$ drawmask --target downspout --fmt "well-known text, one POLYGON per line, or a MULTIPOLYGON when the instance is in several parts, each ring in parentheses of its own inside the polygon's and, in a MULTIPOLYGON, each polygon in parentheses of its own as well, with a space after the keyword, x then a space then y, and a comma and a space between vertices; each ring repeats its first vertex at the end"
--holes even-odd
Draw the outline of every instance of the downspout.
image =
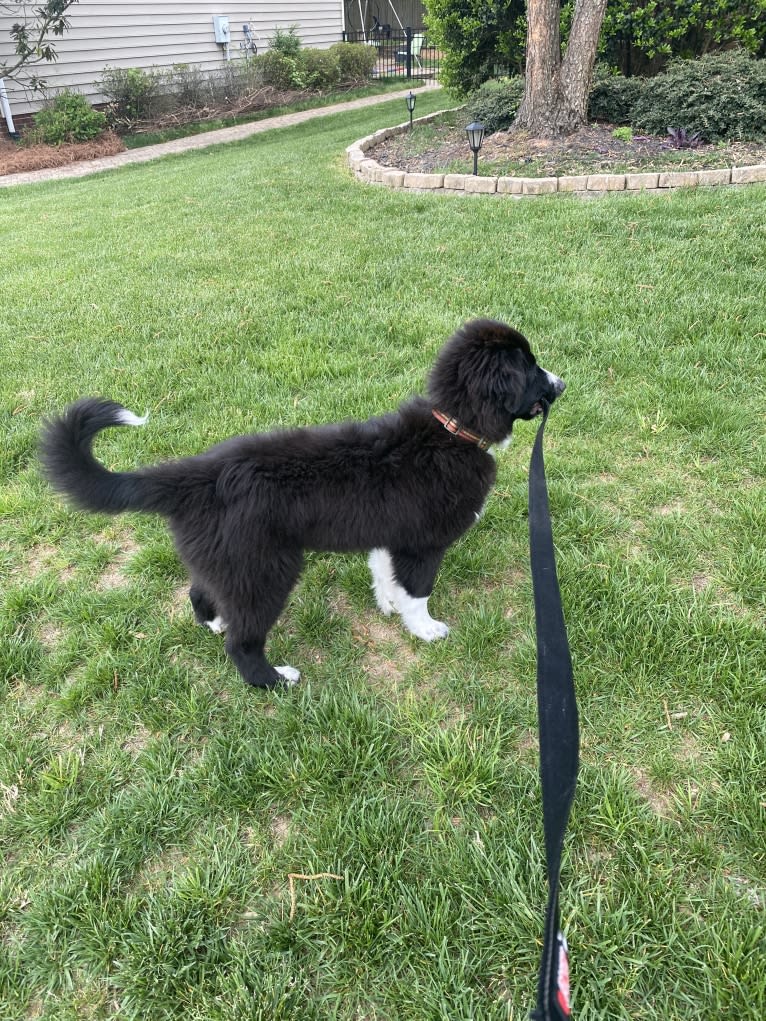
POLYGON ((4 83, 4 79, 0 78, 0 108, 5 118, 10 136, 15 140, 19 138, 19 136, 15 129, 13 119, 7 94, 4 83))

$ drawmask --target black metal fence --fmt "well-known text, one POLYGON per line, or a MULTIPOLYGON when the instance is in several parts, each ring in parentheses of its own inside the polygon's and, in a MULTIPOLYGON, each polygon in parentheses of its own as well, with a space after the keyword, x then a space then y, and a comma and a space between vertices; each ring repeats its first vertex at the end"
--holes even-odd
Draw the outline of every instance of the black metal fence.
POLYGON ((429 44, 426 29, 413 29, 408 27, 400 31, 396 31, 387 26, 378 26, 368 31, 343 31, 343 41, 348 42, 361 43, 375 48, 378 59, 373 72, 373 77, 436 78, 439 72, 441 55, 437 49, 429 44))

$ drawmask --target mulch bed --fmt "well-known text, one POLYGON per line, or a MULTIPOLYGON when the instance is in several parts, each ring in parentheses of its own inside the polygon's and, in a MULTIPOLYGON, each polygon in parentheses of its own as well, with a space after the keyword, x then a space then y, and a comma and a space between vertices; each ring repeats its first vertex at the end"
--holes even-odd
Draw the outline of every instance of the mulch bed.
MULTIPOLYGON (((628 142, 613 137, 614 126, 593 123, 561 139, 535 139, 522 132, 500 131, 486 137, 480 152, 479 165, 491 165, 493 173, 527 176, 552 176, 584 173, 637 172, 660 169, 679 170, 748 165, 766 162, 766 144, 732 142, 723 146, 710 144, 686 149, 677 149, 669 139, 655 136, 635 136, 628 142)), ((410 172, 470 172, 472 157, 467 144, 462 115, 447 117, 443 122, 433 122, 423 131, 406 132, 389 139, 367 151, 367 155, 382 165, 410 172)))
POLYGON ((126 146, 119 136, 111 131, 92 141, 79 143, 63 143, 57 146, 47 145, 22 145, 7 139, 0 139, 0 175, 4 175, 60 167, 76 162, 114 155, 125 150, 126 146))

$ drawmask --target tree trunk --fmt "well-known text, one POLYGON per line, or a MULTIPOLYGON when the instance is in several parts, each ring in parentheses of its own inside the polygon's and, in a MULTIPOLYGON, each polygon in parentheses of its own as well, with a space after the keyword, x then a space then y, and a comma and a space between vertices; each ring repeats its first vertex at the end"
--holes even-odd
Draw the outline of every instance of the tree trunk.
POLYGON ((527 0, 527 37, 525 94, 514 122, 514 128, 526 130, 535 137, 555 137, 572 132, 587 122, 588 100, 600 31, 604 16, 607 0, 577 0, 566 53, 562 60, 560 34, 560 0, 527 0))

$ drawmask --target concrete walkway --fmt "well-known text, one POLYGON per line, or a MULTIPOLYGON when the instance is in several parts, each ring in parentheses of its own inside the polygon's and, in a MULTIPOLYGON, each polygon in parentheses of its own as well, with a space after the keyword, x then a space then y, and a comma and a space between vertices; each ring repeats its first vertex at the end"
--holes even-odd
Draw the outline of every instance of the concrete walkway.
MULTIPOLYGON (((156 145, 129 150, 112 156, 74 163, 60 167, 0 176, 0 188, 39 182, 79 177, 136 163, 141 163, 171 155, 233 141, 239 141, 259 133, 277 128, 287 127, 317 118, 375 105, 393 100, 403 100, 410 90, 405 90, 367 97, 323 107, 273 117, 253 122, 185 137, 156 145)), ((435 82, 411 90, 416 95, 436 87, 435 82)), ((406 120, 406 110, 401 118, 406 120)))

